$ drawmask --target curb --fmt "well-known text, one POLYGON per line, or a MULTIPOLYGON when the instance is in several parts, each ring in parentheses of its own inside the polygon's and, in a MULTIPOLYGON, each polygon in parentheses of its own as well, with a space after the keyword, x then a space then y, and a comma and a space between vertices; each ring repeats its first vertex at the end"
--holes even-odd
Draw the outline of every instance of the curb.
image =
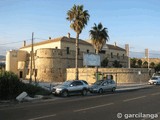
POLYGON ((145 85, 147 86, 141 86, 129 87, 121 88, 117 88, 116 91, 122 91, 129 90, 127 91, 132 90, 143 89, 144 88, 153 87, 149 85, 145 85))

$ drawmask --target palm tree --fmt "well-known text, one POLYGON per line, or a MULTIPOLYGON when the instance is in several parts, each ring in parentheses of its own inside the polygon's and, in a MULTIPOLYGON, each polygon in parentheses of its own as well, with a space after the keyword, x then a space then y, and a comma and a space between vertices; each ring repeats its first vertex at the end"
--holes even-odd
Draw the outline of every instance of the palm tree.
POLYGON ((138 67, 141 68, 142 66, 142 60, 140 59, 136 62, 138 63, 138 67))
POLYGON ((99 52, 103 47, 106 43, 106 41, 110 40, 109 39, 109 37, 108 33, 107 28, 103 28, 103 26, 100 22, 98 25, 94 24, 94 28, 93 26, 91 31, 90 29, 90 34, 92 42, 93 45, 96 50, 96 54, 99 54, 99 52))
MULTIPOLYGON (((96 54, 98 55, 100 50, 101 50, 106 43, 109 39, 109 37, 108 32, 106 27, 105 29, 101 23, 97 24, 99 25, 94 24, 94 25, 90 31, 89 30, 91 39, 93 45, 96 50, 96 54)), ((96 80, 98 80, 98 65, 96 68, 96 80)))
POLYGON ((90 16, 88 12, 88 10, 84 10, 83 7, 83 5, 74 5, 67 13, 67 17, 66 19, 70 21, 71 25, 70 23, 71 30, 72 28, 76 33, 76 57, 75 61, 76 71, 76 78, 74 79, 78 80, 79 79, 78 74, 78 50, 79 46, 78 39, 79 41, 79 36, 85 26, 86 26, 90 16))

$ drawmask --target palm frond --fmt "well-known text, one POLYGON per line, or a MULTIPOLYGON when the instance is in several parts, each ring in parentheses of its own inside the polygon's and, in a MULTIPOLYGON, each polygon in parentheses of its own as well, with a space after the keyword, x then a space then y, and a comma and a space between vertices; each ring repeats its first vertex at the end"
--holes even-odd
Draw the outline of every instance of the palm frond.
POLYGON ((94 25, 90 31, 89 31, 93 46, 94 46, 96 50, 100 51, 106 43, 106 41, 110 40, 109 39, 108 31, 107 28, 103 28, 102 22, 101 24, 100 22, 97 26, 94 22, 94 25))
POLYGON ((87 23, 89 20, 90 15, 88 14, 88 10, 83 10, 84 6, 83 8, 83 5, 76 5, 78 6, 74 5, 67 13, 67 18, 65 18, 71 22, 71 23, 70 27, 76 32, 80 34, 82 30, 87 24, 87 23))

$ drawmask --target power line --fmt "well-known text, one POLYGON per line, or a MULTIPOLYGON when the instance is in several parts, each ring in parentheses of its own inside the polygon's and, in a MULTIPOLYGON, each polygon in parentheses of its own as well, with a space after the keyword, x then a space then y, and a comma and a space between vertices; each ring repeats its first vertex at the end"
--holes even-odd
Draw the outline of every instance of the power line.
MULTIPOLYGON (((3 45, 1 46, 11 44, 18 43, 25 41, 30 41, 32 39, 28 39, 19 41, 11 42, 0 44, 1 45, 3 45)), ((48 39, 40 38, 34 38, 35 41, 35 39, 42 40, 46 40, 48 39)))
POLYGON ((32 39, 28 39, 26 40, 19 41, 13 42, 12 42, 1 44, 0 45, 6 45, 10 44, 19 43, 24 41, 28 41, 32 39))
POLYGON ((46 40, 48 39, 40 38, 33 38, 36 39, 42 40, 46 40))

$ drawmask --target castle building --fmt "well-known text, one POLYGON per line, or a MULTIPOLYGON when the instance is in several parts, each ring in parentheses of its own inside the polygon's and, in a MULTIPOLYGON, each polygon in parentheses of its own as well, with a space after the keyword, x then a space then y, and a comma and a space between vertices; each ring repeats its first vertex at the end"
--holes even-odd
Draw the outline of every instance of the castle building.
MULTIPOLYGON (((68 37, 65 36, 53 39, 51 39, 36 43, 33 44, 33 55, 32 52, 32 45, 26 45, 25 41, 24 44, 19 50, 12 50, 7 52, 6 57, 6 71, 11 71, 15 73, 20 77, 18 78, 26 79, 30 79, 38 81, 47 82, 61 82, 66 80, 66 69, 69 68, 74 68, 75 66, 75 38, 71 38, 69 33, 68 37)), ((105 58, 107 57, 109 61, 108 64, 109 67, 112 67, 115 60, 119 61, 124 68, 127 67, 128 63, 128 58, 126 54, 126 50, 117 46, 116 44, 112 45, 106 44, 103 48, 101 52, 100 50, 101 61, 105 58)), ((79 39, 79 48, 78 52, 79 56, 78 55, 79 62, 78 67, 84 67, 83 64, 83 53, 95 53, 95 50, 92 44, 88 41, 86 41, 79 39)), ((73 80, 74 78, 76 76, 73 76, 73 80)))

